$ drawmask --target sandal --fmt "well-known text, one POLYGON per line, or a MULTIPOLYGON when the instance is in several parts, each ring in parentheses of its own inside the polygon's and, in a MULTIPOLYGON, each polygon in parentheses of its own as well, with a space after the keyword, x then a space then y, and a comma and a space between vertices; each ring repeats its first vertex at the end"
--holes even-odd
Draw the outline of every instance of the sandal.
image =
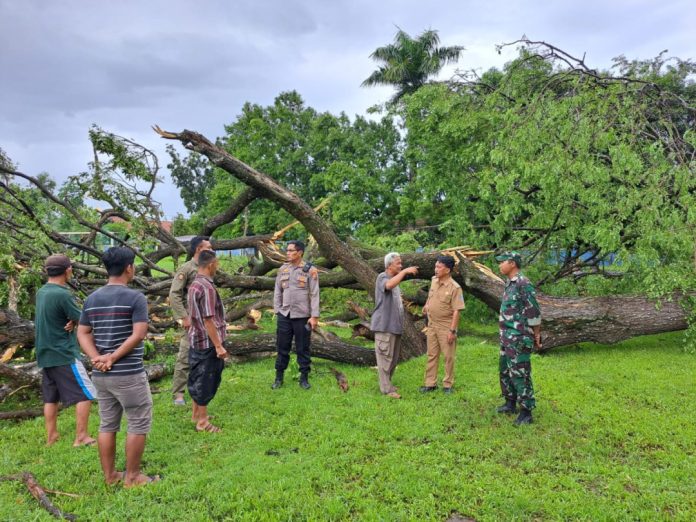
POLYGON ((127 484, 124 484, 124 488, 129 488, 142 486, 147 485, 161 481, 161 476, 159 475, 145 475, 146 479, 144 482, 126 485, 127 484))
POLYGON ((222 431, 221 427, 216 426, 209 422, 207 422, 207 424, 201 428, 199 428, 196 424, 195 430, 198 432, 202 432, 217 433, 222 431))

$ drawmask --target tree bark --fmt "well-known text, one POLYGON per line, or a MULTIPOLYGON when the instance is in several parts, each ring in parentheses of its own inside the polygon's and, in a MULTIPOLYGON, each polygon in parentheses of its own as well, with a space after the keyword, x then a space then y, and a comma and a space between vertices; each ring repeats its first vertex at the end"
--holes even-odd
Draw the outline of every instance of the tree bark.
POLYGON ((6 309, 0 309, 0 350, 4 350, 8 346, 17 344, 22 345, 32 344, 34 336, 34 326, 32 322, 23 319, 14 312, 6 309))
MULTIPOLYGON (((339 362, 363 366, 376 366, 376 361, 374 349, 366 348, 346 343, 329 335, 325 338, 313 332, 311 342, 311 356, 339 362)), ((239 356, 263 352, 274 352, 276 348, 276 336, 272 334, 263 334, 250 337, 240 338, 232 337, 225 340, 225 347, 231 355, 239 356)))
MULTIPOLYGON (((537 291, 537 298, 542 311, 542 351, 583 342, 592 342, 610 344, 637 336, 683 330, 687 328, 687 315, 681 303, 685 295, 676 294, 660 300, 638 296, 576 297, 553 297, 537 291)), ((483 301, 493 310, 498 311, 504 287, 503 280, 489 273, 478 264, 461 256, 454 277, 465 290, 483 301)))

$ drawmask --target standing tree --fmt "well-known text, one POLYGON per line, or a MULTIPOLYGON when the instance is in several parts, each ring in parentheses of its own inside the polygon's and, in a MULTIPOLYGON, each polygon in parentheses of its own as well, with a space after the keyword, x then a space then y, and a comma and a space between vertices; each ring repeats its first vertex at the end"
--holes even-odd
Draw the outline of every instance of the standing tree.
POLYGON ((399 29, 395 36, 393 43, 378 48, 369 56, 381 65, 363 82, 361 86, 391 85, 396 87, 397 91, 391 100, 392 104, 398 102, 404 95, 413 93, 428 81, 430 77, 434 76, 448 63, 457 61, 464 47, 460 46, 439 47, 440 39, 437 31, 430 29, 413 38, 403 30, 399 29))

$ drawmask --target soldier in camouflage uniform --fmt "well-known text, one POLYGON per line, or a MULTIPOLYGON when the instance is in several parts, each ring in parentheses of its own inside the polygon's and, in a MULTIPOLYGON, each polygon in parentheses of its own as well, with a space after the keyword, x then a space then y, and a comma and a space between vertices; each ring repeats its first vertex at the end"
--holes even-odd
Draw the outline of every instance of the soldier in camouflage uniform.
POLYGON ((188 330, 192 323, 187 311, 187 294, 188 288, 195 278, 198 272, 198 256, 202 250, 212 250, 212 246, 208 236, 195 236, 190 242, 189 249, 192 259, 181 265, 175 274, 170 288, 169 300, 175 320, 181 324, 185 331, 181 338, 177 358, 175 365, 172 386, 174 405, 185 405, 184 392, 187 383, 189 371, 189 351, 188 330))
POLYGON ((517 411, 516 405, 519 401, 520 411, 515 421, 516 425, 529 424, 533 421, 531 410, 535 407, 535 403, 531 372, 531 354, 534 347, 541 348, 541 313, 532 284, 520 271, 522 265, 520 253, 515 252, 506 252, 497 256, 500 272, 508 278, 501 302, 499 321, 500 331, 500 349, 499 370, 501 391, 506 403, 497 409, 498 413, 512 414, 517 411))

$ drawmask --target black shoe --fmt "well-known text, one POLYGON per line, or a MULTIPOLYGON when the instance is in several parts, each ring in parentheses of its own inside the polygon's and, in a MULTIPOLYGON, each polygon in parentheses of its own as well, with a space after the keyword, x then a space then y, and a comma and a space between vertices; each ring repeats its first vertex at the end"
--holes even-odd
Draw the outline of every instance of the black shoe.
POLYGON ((505 404, 497 408, 497 413, 504 414, 512 414, 517 413, 516 402, 513 400, 506 400, 505 404))
POLYGON ((521 425, 531 424, 533 421, 533 419, 531 411, 524 408, 520 408, 520 412, 517 418, 515 419, 514 424, 518 426, 521 425))
POLYGON ((304 389, 307 390, 311 388, 311 386, 306 377, 305 378, 301 378, 299 382, 299 386, 304 389))
POLYGON ((437 388, 437 386, 423 386, 419 388, 419 391, 422 393, 427 393, 435 391, 437 388))
POLYGON ((442 391, 446 394, 452 394, 453 392, 453 388, 451 387, 443 387, 442 391))
POLYGON ((271 387, 273 389, 279 389, 283 384, 283 379, 276 378, 271 387))

